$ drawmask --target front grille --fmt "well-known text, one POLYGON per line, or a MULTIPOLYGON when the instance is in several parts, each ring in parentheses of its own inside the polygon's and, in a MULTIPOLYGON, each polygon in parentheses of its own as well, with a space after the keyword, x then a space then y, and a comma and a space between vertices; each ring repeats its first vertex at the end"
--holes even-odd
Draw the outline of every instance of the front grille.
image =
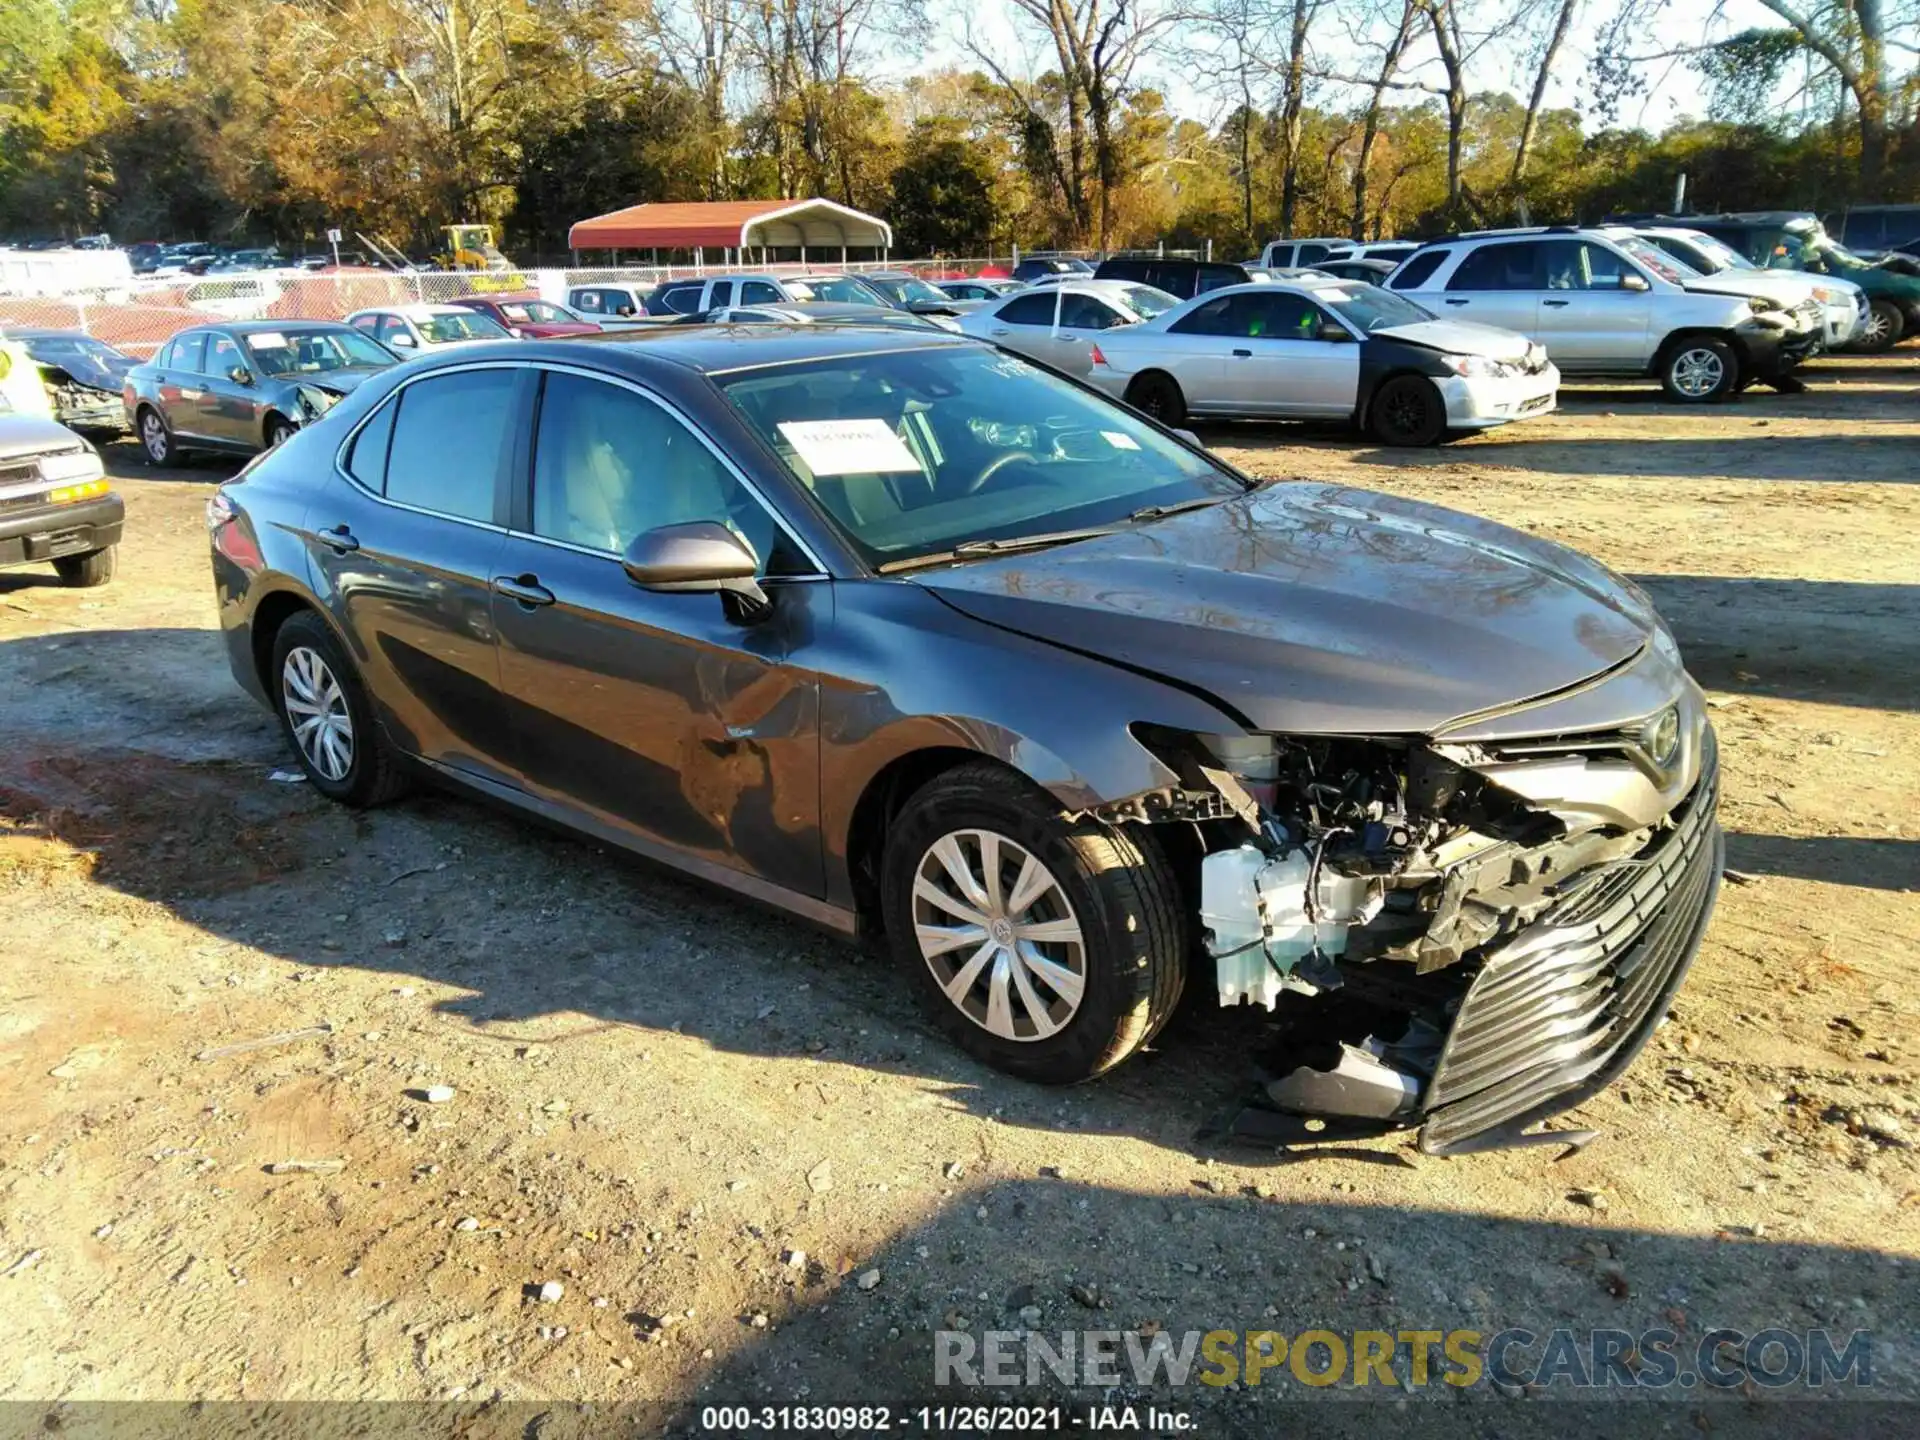
POLYGON ((1699 781, 1656 846, 1576 893, 1487 958, 1463 999, 1427 1090, 1421 1148, 1428 1153, 1456 1153, 1501 1143, 1502 1138, 1581 1101, 1623 1072, 1661 1017, 1695 953, 1718 889, 1724 847, 1716 821, 1717 761, 1710 735, 1699 781))
POLYGON ((0 513, 44 505, 46 491, 41 482, 40 468, 37 461, 0 465, 0 513), (7 497, 6 492, 22 486, 32 486, 31 491, 7 497))

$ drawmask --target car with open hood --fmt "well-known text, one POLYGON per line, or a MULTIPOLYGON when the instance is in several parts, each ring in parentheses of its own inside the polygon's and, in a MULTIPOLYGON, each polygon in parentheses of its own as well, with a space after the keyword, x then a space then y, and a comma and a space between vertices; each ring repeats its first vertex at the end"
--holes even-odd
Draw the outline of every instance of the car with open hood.
POLYGON ((122 386, 123 411, 151 464, 170 465, 184 452, 199 451, 251 454, 278 444, 322 414, 374 374, 398 363, 398 355, 355 327, 337 322, 295 321, 242 321, 178 331, 152 358, 128 371, 122 386))
POLYGON ((1138 325, 1119 328, 1094 340, 1089 380, 1108 393, 1177 428, 1190 418, 1348 420, 1387 445, 1426 445, 1446 437, 1548 413, 1556 406, 1559 375, 1543 347, 1519 334, 1489 326, 1436 318, 1423 307, 1372 284, 1311 276, 1279 279, 1209 292, 1138 325))
POLYGON ((50 399, 55 420, 79 430, 121 430, 125 423, 122 389, 126 374, 139 363, 136 358, 99 339, 80 331, 35 327, 7 327, 5 337, 21 346, 38 368, 50 399))
POLYGON ((1155 1038, 1191 985, 1225 1005, 1270 1007, 1293 1037, 1251 1106, 1274 1124, 1367 1132, 1418 1126, 1430 1152, 1509 1143, 1617 1076, 1666 1014, 1705 928, 1721 870, 1714 733, 1670 634, 1637 586, 1569 549, 1466 514, 1340 485, 1256 482, 1133 409, 997 347, 925 330, 690 326, 430 356, 379 375, 216 492, 207 509, 217 610, 235 680, 273 712, 314 789, 347 806, 391 802, 422 777, 447 783, 887 950, 943 1029, 980 1060, 1032 1081, 1074 1083, 1108 1072, 1155 1038))

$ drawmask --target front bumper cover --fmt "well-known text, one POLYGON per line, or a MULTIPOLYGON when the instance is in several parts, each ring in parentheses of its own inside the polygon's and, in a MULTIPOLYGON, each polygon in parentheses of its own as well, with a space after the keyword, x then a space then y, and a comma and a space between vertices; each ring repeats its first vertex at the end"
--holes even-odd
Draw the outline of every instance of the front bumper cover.
POLYGON ((61 505, 40 504, 0 512, 0 567, 39 563, 104 549, 120 542, 124 521, 124 503, 118 495, 110 493, 96 499, 61 505))

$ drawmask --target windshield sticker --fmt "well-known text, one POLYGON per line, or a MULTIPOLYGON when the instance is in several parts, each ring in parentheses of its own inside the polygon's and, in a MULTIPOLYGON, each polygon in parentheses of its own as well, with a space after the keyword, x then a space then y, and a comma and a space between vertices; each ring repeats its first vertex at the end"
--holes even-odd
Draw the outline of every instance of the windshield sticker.
POLYGON ((255 349, 270 349, 285 348, 289 345, 286 336, 279 332, 259 332, 247 337, 249 344, 255 349))
POLYGON ((1317 292, 1317 297, 1335 303, 1350 301, 1354 298, 1353 292, 1343 289, 1325 289, 1317 292))
POLYGON ((814 421, 781 422, 777 428, 816 476, 904 472, 918 472, 923 468, 886 420, 875 418, 814 421))
POLYGON ((1007 378, 1020 379, 1033 373, 1033 367, 1026 362, 1012 355, 1002 355, 987 365, 986 369, 1007 378))
POLYGON ((1132 437, 1121 432, 1101 431, 1103 438, 1115 449, 1129 451, 1138 451, 1141 447, 1132 437))

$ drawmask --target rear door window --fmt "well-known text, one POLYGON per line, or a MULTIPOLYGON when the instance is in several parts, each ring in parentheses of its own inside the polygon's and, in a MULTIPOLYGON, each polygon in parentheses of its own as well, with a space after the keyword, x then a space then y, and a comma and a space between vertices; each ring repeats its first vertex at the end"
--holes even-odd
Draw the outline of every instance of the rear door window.
POLYGON ((1172 333, 1206 335, 1232 334, 1230 314, 1235 297, 1223 296, 1199 306, 1169 328, 1172 333))
POLYGON ((603 302, 603 291, 589 289, 570 291, 569 301, 573 308, 585 312, 596 314, 605 313, 606 307, 603 302))
POLYGON ((456 372, 427 379, 406 387, 401 393, 390 446, 384 494, 392 501, 443 515, 487 523, 499 523, 502 485, 512 451, 516 417, 515 394, 522 370, 500 367, 456 372))
MULTIPOLYGON (((1446 286, 1448 291, 1496 291, 1531 290, 1543 288, 1539 266, 1541 245, 1533 242, 1486 245, 1472 251, 1464 258, 1446 286)), ((1573 257, 1577 263, 1577 246, 1573 257)))
POLYGON ((656 304, 668 312, 680 314, 691 314, 699 311, 704 285, 701 281, 666 286, 657 291, 655 297, 656 304))
POLYGON ((1300 246, 1298 264, 1304 266, 1311 266, 1328 257, 1331 252, 1330 246, 1322 244, 1305 244, 1300 246))
POLYGON ((778 304, 783 298, 774 285, 764 281, 749 280, 741 282, 740 302, 744 304, 778 304))
POLYGON ((733 282, 722 280, 713 283, 708 300, 708 308, 717 308, 732 304, 733 282))
POLYGON ((1202 293, 1227 286, 1246 283, 1246 276, 1236 267, 1203 264, 1198 266, 1195 281, 1195 294, 1202 293))

